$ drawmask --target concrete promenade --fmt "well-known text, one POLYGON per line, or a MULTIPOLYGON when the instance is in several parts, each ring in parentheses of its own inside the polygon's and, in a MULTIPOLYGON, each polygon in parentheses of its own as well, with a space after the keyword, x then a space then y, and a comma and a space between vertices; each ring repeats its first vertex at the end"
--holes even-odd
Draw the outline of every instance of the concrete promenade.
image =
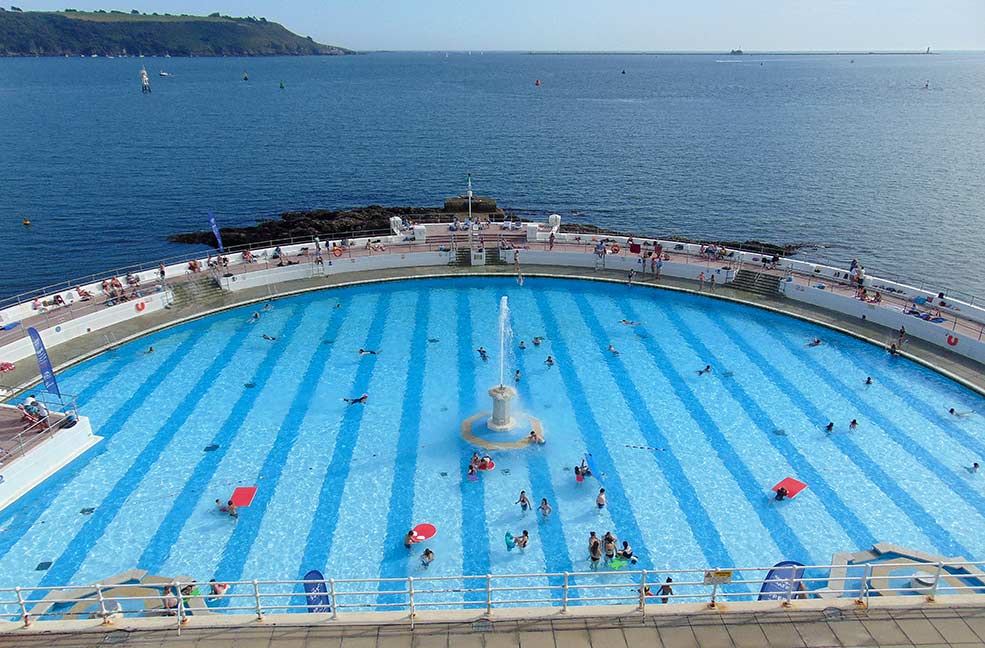
POLYGON ((418 623, 413 630, 407 625, 325 625, 299 626, 273 624, 209 629, 184 628, 179 636, 176 628, 131 631, 117 630, 64 633, 13 633, 0 636, 0 648, 92 648, 110 646, 130 648, 582 648, 814 648, 876 646, 889 647, 985 647, 985 608, 939 606, 912 609, 871 609, 847 610, 832 608, 803 611, 757 613, 731 612, 724 614, 709 612, 689 615, 663 614, 642 619, 639 615, 564 618, 559 615, 543 620, 473 621, 454 623, 418 623))

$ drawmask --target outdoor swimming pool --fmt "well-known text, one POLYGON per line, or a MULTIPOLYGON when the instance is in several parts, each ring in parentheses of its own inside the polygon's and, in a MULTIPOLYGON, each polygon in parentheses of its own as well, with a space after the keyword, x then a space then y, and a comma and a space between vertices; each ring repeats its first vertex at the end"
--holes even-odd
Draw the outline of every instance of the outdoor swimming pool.
POLYGON ((280 300, 254 324, 248 320, 257 307, 230 311, 149 336, 64 372, 61 389, 78 394, 82 411, 106 440, 0 515, 0 586, 85 584, 137 567, 158 575, 211 579, 297 579, 312 568, 339 579, 423 575, 418 556, 426 545, 437 555, 428 575, 587 571, 587 534, 611 531, 634 546, 641 569, 768 566, 783 559, 826 565, 835 553, 888 542, 947 556, 985 559, 985 476, 964 469, 985 457, 985 417, 951 417, 946 409, 983 410, 982 398, 928 370, 852 338, 765 311, 692 295, 596 282, 529 278, 521 289, 512 279, 466 278, 407 281, 336 289, 280 300), (464 476, 473 449, 460 437, 461 420, 491 408, 487 390, 498 383, 497 312, 501 295, 508 295, 515 341, 526 340, 507 370, 520 369, 519 408, 542 420, 547 445, 491 453, 498 467, 473 483, 464 476), (234 520, 215 509, 238 486, 259 486, 255 501, 234 520), (771 486, 788 475, 810 485, 797 499, 777 505, 766 496, 771 486), (401 543, 408 529, 423 521, 439 528, 436 537, 408 552, 401 543), (589 451, 603 475, 577 485, 572 468, 589 451), (555 511, 548 519, 514 504, 523 488, 537 505, 545 496, 555 511), (504 533, 532 535, 527 551, 506 551, 504 533), (609 506, 598 511, 594 501, 600 485, 606 488, 609 506), (367 392, 365 407, 341 401, 367 392), (825 342, 818 348, 805 347, 815 334, 825 342), (475 352, 480 345, 491 351, 486 363, 475 352), (359 348, 381 351, 360 357, 359 348))

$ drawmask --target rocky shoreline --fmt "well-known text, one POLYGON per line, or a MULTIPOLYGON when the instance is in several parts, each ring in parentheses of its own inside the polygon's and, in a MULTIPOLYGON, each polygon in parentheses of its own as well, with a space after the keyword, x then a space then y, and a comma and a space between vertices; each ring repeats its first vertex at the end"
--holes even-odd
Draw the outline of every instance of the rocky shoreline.
MULTIPOLYGON (((447 200, 444 207, 371 206, 342 210, 311 210, 284 212, 275 219, 261 219, 256 226, 224 228, 220 230, 224 245, 229 248, 254 245, 297 238, 309 239, 313 237, 336 238, 349 235, 370 233, 384 235, 389 234, 389 218, 396 216, 420 223, 449 221, 456 215, 462 217, 459 198, 447 200)), ((656 238, 687 243, 714 244, 788 257, 807 245, 802 244, 780 244, 755 240, 738 241, 728 240, 704 240, 672 235, 663 235, 656 238)), ((473 212, 494 222, 506 219, 528 221, 498 209, 494 200, 480 197, 473 200, 473 212)), ((561 231, 596 236, 636 236, 643 239, 638 233, 628 233, 587 224, 567 223, 562 222, 561 231)), ((216 247, 215 237, 210 230, 170 235, 167 240, 175 243, 200 244, 216 247)))

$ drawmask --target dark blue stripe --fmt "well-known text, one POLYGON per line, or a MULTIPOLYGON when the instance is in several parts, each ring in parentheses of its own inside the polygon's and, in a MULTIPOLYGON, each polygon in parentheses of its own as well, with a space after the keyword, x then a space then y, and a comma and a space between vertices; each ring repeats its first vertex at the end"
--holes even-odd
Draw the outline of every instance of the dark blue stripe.
MULTIPOLYGON (((714 373, 710 376, 730 392, 756 426, 759 431, 791 466, 798 475, 807 482, 816 493, 820 502, 834 520, 859 549, 867 548, 879 540, 846 504, 815 468, 788 438, 771 433, 780 427, 741 385, 738 380, 722 380, 720 373, 714 373)), ((671 322, 678 332, 705 361, 720 368, 726 364, 688 328, 674 309, 665 309, 660 312, 671 322)), ((751 365, 757 367, 767 367, 771 364, 753 348, 740 342, 735 332, 719 318, 715 323, 729 341, 750 360, 751 365)), ((811 562, 825 562, 827 557, 814 557, 811 562)))
MULTIPOLYGON (((828 437, 842 452, 851 461, 865 473, 868 479, 890 499, 896 503, 900 509, 935 545, 938 551, 944 552, 948 556, 961 556, 972 557, 969 553, 916 500, 905 491, 846 434, 833 434, 828 437)), ((812 421, 816 421, 819 427, 829 420, 800 390, 784 377, 781 372, 773 372, 769 374, 778 388, 787 393, 792 402, 812 421)), ((830 380, 831 373, 820 371, 817 363, 783 335, 770 335, 771 339, 776 340, 817 375, 824 380, 830 380)), ((758 322, 747 322, 748 326, 760 326, 758 322)))
MULTIPOLYGON (((213 452, 204 453, 187 479, 181 493, 174 499, 174 504, 160 524, 157 531, 145 548, 137 565, 153 574, 157 574, 170 557, 170 553, 199 501, 197 494, 211 478, 242 430, 249 414, 288 347, 291 340, 302 321, 295 308, 288 311, 287 317, 280 329, 272 332, 276 337, 284 339, 281 343, 266 345, 251 380, 255 385, 255 389, 243 389, 225 420, 216 426, 217 433, 211 441, 220 447, 213 452)), ((333 309, 328 335, 333 338, 341 322, 340 311, 333 309)), ((319 345, 314 355, 324 355, 327 345, 319 345)))
MULTIPOLYGON (((200 401, 203 393, 213 384, 224 368, 234 361, 235 352, 248 339, 249 328, 244 326, 227 341, 214 360, 164 422, 150 438, 148 443, 131 464, 124 475, 116 482, 108 494, 41 580, 40 586, 63 585, 71 582, 71 577, 76 573, 88 554, 127 501, 129 495, 136 490, 152 465, 158 460, 176 434, 187 421, 200 401)), ((122 408, 123 412, 120 416, 114 416, 113 423, 106 426, 114 434, 120 429, 141 404, 145 402, 156 387, 160 387, 169 374, 181 369, 181 359, 195 347, 206 336, 192 336, 176 351, 177 360, 167 363, 167 369, 153 388, 148 386, 147 393, 137 394, 122 408), (139 400, 134 399, 139 394, 139 400)))
MULTIPOLYGON (((490 553, 489 534, 485 513, 484 478, 471 482, 465 476, 472 449, 463 439, 461 443, 463 455, 460 482, 462 520, 463 575, 484 575, 490 573, 490 553)), ((459 419, 464 420, 479 411, 475 391, 476 355, 471 348, 473 335, 470 306, 467 289, 456 290, 458 369, 459 419)), ((466 594, 466 601, 485 601, 485 594, 481 592, 470 592, 466 594)), ((465 581, 466 587, 478 587, 479 581, 465 581)), ((474 608, 479 606, 466 604, 465 608, 474 608)))
MULTIPOLYGON (((709 514, 694 494, 699 491, 689 480, 683 467, 672 452, 653 451, 653 455, 692 530, 692 534, 705 556, 708 565, 731 566, 735 563, 709 514)), ((635 415, 640 432, 650 447, 670 447, 670 443, 651 414, 645 400, 636 388, 631 374, 617 355, 605 363, 614 382, 619 388, 630 411, 635 415)), ((582 292, 573 292, 572 296, 585 323, 599 344, 609 337, 582 292)), ((664 361, 655 362, 665 375, 663 368, 664 361)), ((678 393, 679 401, 685 397, 678 393)), ((647 345, 651 354, 656 353, 647 345)))
MULTIPOLYGON (((47 509, 88 465, 95 458, 107 450, 108 442, 104 441, 94 446, 50 477, 41 485, 33 489, 4 510, 2 519, 13 521, 6 525, 6 531, 0 535, 0 558, 22 539, 47 509)), ((137 398, 138 393, 149 393, 148 385, 155 386, 167 374, 169 358, 181 349, 180 345, 170 354, 162 354, 160 366, 141 383, 131 397, 111 414, 106 424, 93 429, 94 434, 102 435, 114 416, 130 413, 140 402, 137 398)), ((82 399, 79 402, 81 410, 82 399)))
MULTIPOLYGON (((575 361, 560 333, 563 329, 559 324, 552 309, 543 298, 533 299, 547 330, 559 333, 550 339, 557 362, 555 366, 559 371, 576 419, 580 424, 578 428, 585 446, 594 459, 600 472, 605 474, 606 492, 609 511, 617 529, 616 536, 636 539, 642 544, 643 535, 621 481, 620 475, 607 447, 602 429, 588 404, 590 400, 574 368, 575 361)), ((641 557, 639 561, 644 562, 647 557, 641 557)))
MULTIPOLYGON (((547 571, 552 573, 574 571, 566 540, 564 527, 560 513, 556 510, 546 519, 536 508, 534 513, 536 517, 547 571)), ((527 466, 532 492, 546 498, 556 508, 558 501, 553 485, 548 464, 542 451, 538 448, 531 447, 521 451, 527 455, 527 466)), ((535 401, 526 378, 526 370, 523 353, 514 353, 515 365, 523 377, 517 387, 521 401, 532 405, 535 401)), ((548 579, 551 586, 563 586, 563 577, 552 577, 548 579)), ((552 597, 558 600, 563 599, 563 592, 559 590, 552 590, 552 597)), ((576 589, 569 589, 569 597, 577 599, 581 596, 576 589)), ((516 330, 515 322, 511 322, 511 327, 516 330)))
MULTIPOLYGON (((354 450, 357 442, 365 407, 374 407, 374 399, 386 406, 386 393, 372 396, 368 405, 345 406, 330 462, 326 470, 318 499, 318 504, 311 521, 305 549, 299 569, 299 581, 307 571, 314 569, 325 571, 333 543, 345 484, 349 473, 354 450)), ((383 291, 380 296, 362 348, 373 349, 379 348, 385 324, 389 315, 390 291, 383 291)), ((361 359, 352 387, 353 396, 367 392, 377 359, 374 354, 361 359)), ((307 407, 307 402, 294 401, 302 407, 307 407)))
MULTIPOLYGON (((416 474, 419 431, 422 422, 421 418, 423 389, 428 352, 427 343, 430 302, 430 291, 421 291, 417 300, 414 319, 410 324, 413 331, 410 342, 410 357, 408 364, 398 434, 386 532, 380 566, 380 578, 406 577, 413 562, 408 560, 407 551, 403 545, 403 539, 411 527, 415 494, 413 484, 407 484, 407 476, 416 474)), ((379 603, 397 603, 403 598, 393 595, 380 595, 379 603)), ((380 592, 393 589, 392 583, 379 583, 380 592)))

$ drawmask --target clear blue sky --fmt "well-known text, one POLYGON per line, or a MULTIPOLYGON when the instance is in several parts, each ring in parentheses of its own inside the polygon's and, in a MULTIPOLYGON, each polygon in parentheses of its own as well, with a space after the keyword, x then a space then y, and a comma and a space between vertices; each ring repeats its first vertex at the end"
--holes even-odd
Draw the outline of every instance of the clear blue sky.
POLYGON ((265 16, 317 41, 358 49, 459 50, 720 50, 741 47, 747 50, 852 50, 985 49, 985 0, 483 0, 418 0, 130 0, 78 1, 23 0, 16 5, 24 9, 110 9, 202 14, 218 11, 224 14, 265 16))

